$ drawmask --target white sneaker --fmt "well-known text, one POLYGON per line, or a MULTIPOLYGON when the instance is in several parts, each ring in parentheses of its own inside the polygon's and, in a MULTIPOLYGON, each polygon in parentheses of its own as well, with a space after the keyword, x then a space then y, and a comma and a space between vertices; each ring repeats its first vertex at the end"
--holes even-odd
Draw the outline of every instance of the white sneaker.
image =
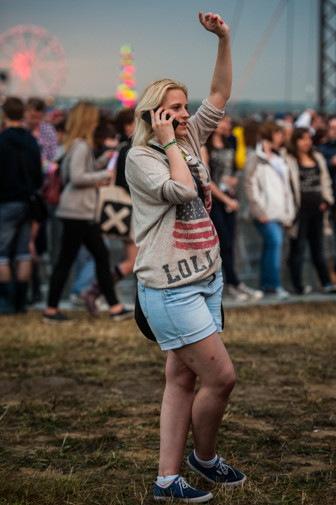
POLYGON ((288 298, 290 295, 290 293, 283 288, 281 287, 277 288, 273 291, 274 292, 266 293, 270 296, 279 300, 282 300, 288 298))
POLYGON ((98 306, 99 311, 106 311, 110 308, 109 307, 107 303, 104 295, 101 295, 97 298, 96 302, 97 308, 98 306))
POLYGON ((84 297, 80 294, 73 294, 73 293, 69 295, 69 300, 73 305, 81 307, 84 307, 85 305, 84 297))
POLYGON ((232 298, 238 301, 247 301, 249 297, 246 293, 244 293, 237 288, 237 287, 232 285, 228 285, 227 288, 227 294, 232 298))
POLYGON ((249 298, 252 298, 257 300, 263 298, 264 294, 261 290, 257 290, 249 287, 244 284, 245 283, 241 283, 235 288, 238 290, 242 293, 246 294, 249 298))

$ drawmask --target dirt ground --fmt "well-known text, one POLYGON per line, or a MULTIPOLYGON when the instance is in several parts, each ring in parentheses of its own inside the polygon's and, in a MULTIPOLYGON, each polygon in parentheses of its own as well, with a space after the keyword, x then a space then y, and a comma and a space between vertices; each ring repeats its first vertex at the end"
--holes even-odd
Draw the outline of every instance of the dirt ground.
MULTIPOLYGON (((164 368, 165 356, 156 345, 142 337, 133 321, 112 324, 105 313, 95 322, 82 312, 73 312, 74 322, 67 325, 46 325, 41 322, 41 312, 31 312, 26 315, 0 318, 1 369, 0 374, 0 505, 123 504, 152 504, 153 482, 156 476, 159 445, 159 421, 160 403, 164 386, 164 368)), ((246 473, 249 479, 241 489, 224 489, 205 484, 184 464, 181 473, 191 484, 213 492, 212 504, 268 505, 273 504, 336 505, 335 465, 336 436, 336 315, 334 302, 231 309, 226 311, 226 325, 223 338, 236 368, 237 382, 218 437, 218 452, 232 464, 246 473)), ((187 451, 193 447, 190 436, 187 451)))

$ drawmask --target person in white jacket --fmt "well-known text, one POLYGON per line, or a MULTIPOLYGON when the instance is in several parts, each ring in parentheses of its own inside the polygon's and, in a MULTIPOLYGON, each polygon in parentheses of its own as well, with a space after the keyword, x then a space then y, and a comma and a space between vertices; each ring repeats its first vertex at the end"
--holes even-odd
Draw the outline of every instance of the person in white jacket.
POLYGON ((283 225, 287 226, 291 224, 294 218, 294 203, 292 191, 290 186, 288 166, 278 152, 284 141, 283 129, 277 124, 270 122, 265 122, 261 128, 261 143, 257 145, 256 151, 249 156, 245 170, 245 178, 244 182, 246 195, 249 207, 249 214, 263 240, 263 245, 260 263, 260 287, 265 293, 280 299, 285 298, 290 294, 281 286, 281 266, 283 239, 283 225))

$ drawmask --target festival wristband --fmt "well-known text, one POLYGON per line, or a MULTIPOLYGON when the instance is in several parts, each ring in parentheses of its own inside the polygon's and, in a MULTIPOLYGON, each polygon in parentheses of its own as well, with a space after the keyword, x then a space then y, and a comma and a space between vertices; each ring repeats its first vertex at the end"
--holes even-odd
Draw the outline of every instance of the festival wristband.
POLYGON ((163 147, 163 148, 165 151, 170 147, 174 145, 177 145, 177 143, 176 139, 173 139, 173 140, 164 146, 163 147))

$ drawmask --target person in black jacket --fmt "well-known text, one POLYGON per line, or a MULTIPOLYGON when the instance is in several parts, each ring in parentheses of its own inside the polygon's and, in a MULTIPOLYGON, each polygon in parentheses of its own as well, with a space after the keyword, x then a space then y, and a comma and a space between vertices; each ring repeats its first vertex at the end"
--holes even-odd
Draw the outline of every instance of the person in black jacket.
POLYGON ((32 190, 40 189, 42 182, 42 174, 40 152, 36 139, 22 126, 24 111, 24 104, 19 98, 9 97, 3 106, 3 117, 5 128, 0 135, 0 314, 10 314, 16 312, 25 312, 25 305, 28 283, 31 276, 32 258, 34 251, 33 236, 32 229, 37 233, 38 225, 32 222, 30 214, 29 196, 32 190), (14 279, 12 275, 13 270, 16 274, 14 279))

